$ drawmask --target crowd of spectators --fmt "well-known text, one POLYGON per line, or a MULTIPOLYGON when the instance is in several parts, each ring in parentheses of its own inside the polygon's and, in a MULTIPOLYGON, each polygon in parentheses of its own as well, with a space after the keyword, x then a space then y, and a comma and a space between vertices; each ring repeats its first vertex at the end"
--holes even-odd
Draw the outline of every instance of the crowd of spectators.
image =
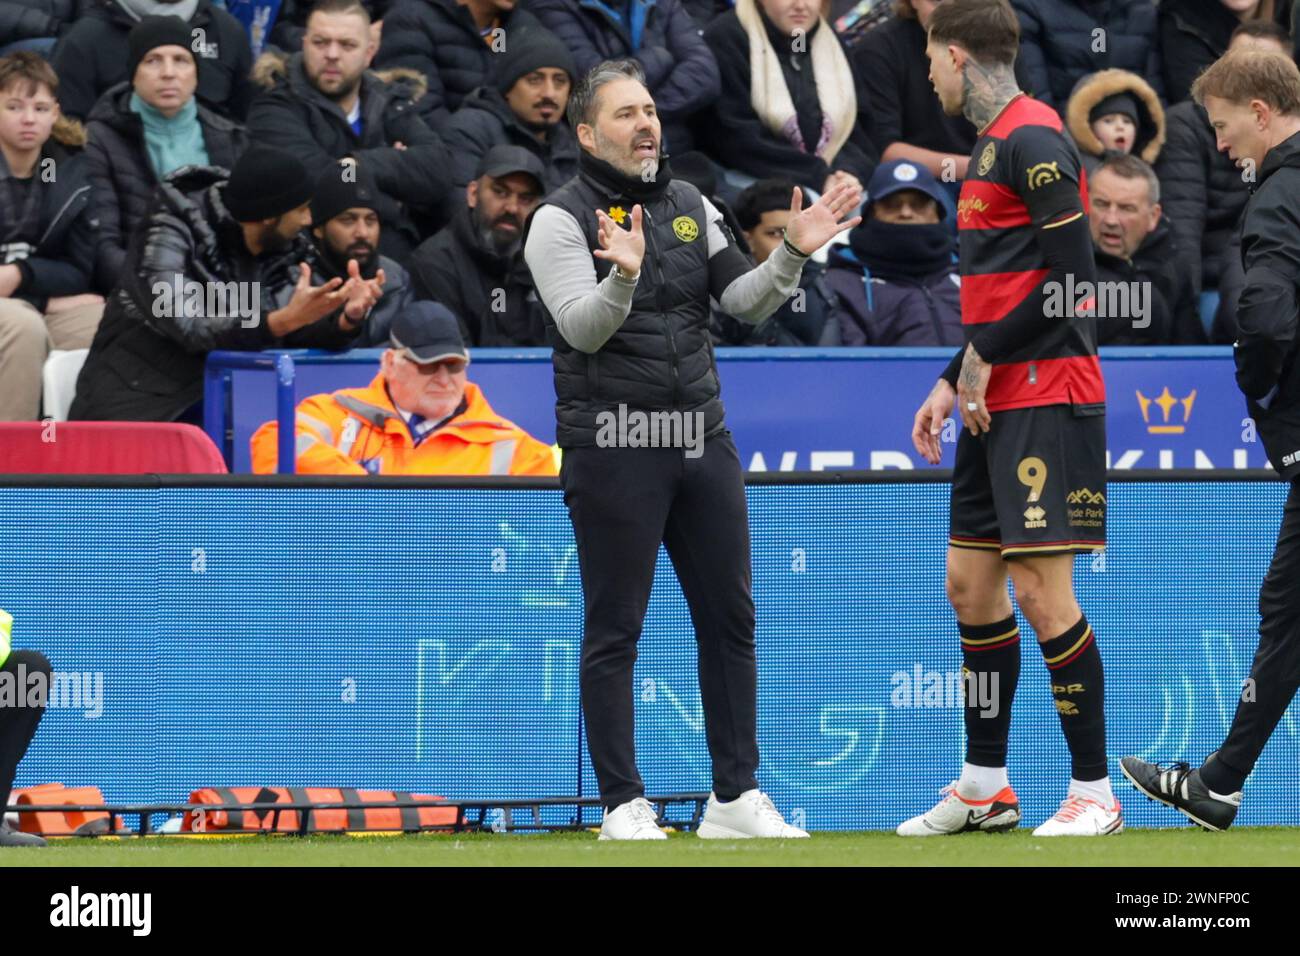
MULTIPOLYGON (((30 420, 40 415, 41 367, 50 349, 90 348, 71 415, 91 419, 195 420, 206 351, 294 346, 340 349, 386 345, 399 316, 453 316, 465 347, 548 345, 540 303, 520 248, 529 216, 546 194, 576 174, 580 148, 565 115, 571 88, 602 59, 635 58, 655 100, 674 174, 700 186, 757 263, 779 244, 796 189, 809 197, 844 181, 864 188, 863 223, 818 255, 789 304, 756 328, 714 309, 711 333, 719 345, 957 345, 961 340, 956 200, 978 132, 967 119, 945 115, 929 82, 925 28, 940 0, 285 0, 273 21, 240 19, 258 0, 0 0, 0 420, 30 420), (239 284, 257 283, 253 301, 240 301, 239 284)), ((1101 344, 1177 345, 1232 342, 1241 277, 1235 234, 1251 182, 1217 147, 1204 109, 1188 98, 1193 77, 1234 45, 1252 45, 1295 56, 1292 0, 1011 0, 1023 30, 1016 74, 1023 90, 1057 110, 1087 169, 1092 233, 1100 279, 1148 284, 1151 322, 1102 328, 1101 344)))

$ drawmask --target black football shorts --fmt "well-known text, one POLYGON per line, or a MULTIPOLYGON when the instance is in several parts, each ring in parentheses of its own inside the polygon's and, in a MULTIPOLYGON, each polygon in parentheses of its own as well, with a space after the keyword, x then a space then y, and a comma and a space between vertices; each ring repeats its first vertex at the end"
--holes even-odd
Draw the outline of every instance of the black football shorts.
POLYGON ((1059 404, 992 412, 990 430, 976 438, 963 427, 957 445, 951 492, 950 543, 952 547, 999 551, 1004 558, 1099 550, 1105 547, 1106 479, 1105 409, 1059 404))

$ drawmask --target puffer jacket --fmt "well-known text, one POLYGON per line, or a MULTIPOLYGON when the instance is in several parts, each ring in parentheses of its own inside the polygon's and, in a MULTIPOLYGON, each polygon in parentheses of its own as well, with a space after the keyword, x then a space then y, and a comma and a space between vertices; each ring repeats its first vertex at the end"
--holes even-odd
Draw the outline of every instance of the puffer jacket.
POLYGON ((69 29, 86 0, 0 0, 0 46, 23 40, 56 37, 69 29))
POLYGON ((1129 151, 1149 164, 1155 163, 1166 140, 1166 121, 1165 112, 1155 91, 1142 77, 1125 70, 1109 69, 1082 77, 1069 99, 1065 115, 1066 128, 1077 147, 1085 169, 1090 176, 1100 163, 1105 152, 1100 141, 1092 131, 1089 116, 1093 108, 1103 100, 1118 93, 1131 93, 1137 101, 1139 114, 1135 141, 1129 151))
MULTIPOLYGON (((469 92, 491 80, 495 54, 483 38, 468 8, 452 0, 398 0, 384 17, 381 44, 374 61, 375 69, 409 68, 417 71, 424 77, 427 87, 416 105, 432 129, 439 130, 469 92)), ((500 27, 507 42, 510 35, 539 24, 537 18, 529 11, 517 5, 501 18, 500 27)))
POLYGON ((828 284, 837 297, 843 344, 851 346, 960 346, 965 340, 961 322, 960 279, 955 265, 946 266, 925 277, 893 277, 885 279, 873 275, 849 244, 832 246, 826 275, 828 284))
MULTIPOLYGON (((1011 0, 1021 26, 1021 46, 1015 69, 1022 88, 1036 98, 1062 110, 1080 77, 1108 68, 1126 69, 1145 78, 1162 98, 1164 94, 1157 29, 1157 7, 1149 0, 1011 0), (1094 30, 1104 30, 1105 50, 1094 52, 1094 30)), ((1194 0, 1211 4, 1217 0, 1194 0)))
POLYGON ((356 135, 339 106, 311 85, 305 74, 301 53, 286 58, 283 54, 267 53, 260 57, 253 77, 266 90, 257 96, 249 110, 248 131, 253 142, 278 148, 300 159, 314 176, 343 157, 352 157, 367 170, 380 192, 381 252, 404 264, 417 243, 438 224, 429 220, 430 210, 437 208, 450 187, 450 159, 441 138, 430 129, 413 106, 423 89, 421 77, 409 70, 363 75, 361 88, 362 134, 356 135), (400 141, 407 148, 400 150, 393 145, 400 141))
POLYGON ((184 167, 162 180, 143 223, 132 238, 120 283, 108 300, 102 320, 81 373, 70 415, 71 419, 173 421, 201 399, 205 353, 215 349, 256 350, 284 345, 315 346, 310 327, 279 340, 272 336, 267 317, 290 301, 299 275, 298 264, 310 254, 310 243, 302 234, 284 251, 253 257, 244 242, 242 228, 226 208, 223 196, 228 173, 219 167, 184 167), (202 284, 205 290, 236 282, 243 302, 206 302, 192 310, 174 297, 173 290, 189 281, 202 284), (256 321, 249 321, 242 304, 257 309, 256 321), (258 299, 252 300, 253 283, 257 283, 258 299))
MULTIPOLYGON (((96 246, 96 288, 104 294, 110 292, 121 274, 131 233, 143 220, 158 180, 148 159, 143 123, 139 115, 130 109, 133 87, 125 82, 108 90, 92 111, 87 123, 88 141, 85 152, 88 175, 92 186, 91 216, 95 224, 96 246)), ((210 165, 229 170, 247 145, 247 137, 242 126, 198 104, 198 116, 210 165)))
POLYGON ((443 137, 452 158, 453 189, 463 203, 465 185, 472 180, 479 162, 492 147, 499 145, 520 146, 535 154, 541 161, 546 171, 545 191, 549 192, 570 180, 578 171, 579 144, 567 120, 550 127, 546 142, 540 141, 515 115, 500 92, 494 88, 484 86, 470 93, 444 129, 443 137))
MULTIPOLYGON (((427 434, 417 446, 405 421, 394 406, 381 372, 367 387, 311 396, 299 404, 296 417, 296 474, 460 475, 465 476, 508 475, 555 476, 558 471, 553 450, 492 410, 478 385, 467 381, 460 409, 451 420, 427 434)), ((254 473, 275 473, 278 461, 278 421, 267 421, 251 437, 252 464, 254 473)))
POLYGON ((1219 286, 1225 254, 1249 197, 1249 187, 1228 154, 1217 151, 1215 135, 1203 108, 1188 99, 1171 107, 1167 113, 1168 137, 1155 168, 1161 184, 1161 203, 1184 257, 1180 264, 1191 276, 1194 293, 1219 286))

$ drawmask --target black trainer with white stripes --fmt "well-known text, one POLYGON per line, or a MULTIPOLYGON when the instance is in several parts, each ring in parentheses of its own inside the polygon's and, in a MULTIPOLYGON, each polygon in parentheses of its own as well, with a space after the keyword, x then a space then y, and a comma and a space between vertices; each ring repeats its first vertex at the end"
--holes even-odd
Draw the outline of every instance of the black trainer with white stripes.
POLYGON ((1199 769, 1192 769, 1187 763, 1161 764, 1151 763, 1132 756, 1125 756, 1120 761, 1121 772, 1134 786, 1148 797, 1180 811, 1190 819, 1207 830, 1216 831, 1226 830, 1232 823, 1243 799, 1241 791, 1227 795, 1212 792, 1201 779, 1199 769))

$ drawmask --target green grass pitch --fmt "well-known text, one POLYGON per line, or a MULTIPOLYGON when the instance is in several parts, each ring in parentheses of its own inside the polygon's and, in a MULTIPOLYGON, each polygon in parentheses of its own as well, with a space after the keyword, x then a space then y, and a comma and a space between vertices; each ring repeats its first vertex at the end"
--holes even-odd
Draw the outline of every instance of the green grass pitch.
POLYGON ((1110 866, 1300 866, 1300 828, 1243 828, 1215 834, 1190 827, 1164 830, 1132 830, 1105 838, 1035 838, 1027 827, 1011 833, 908 839, 885 832, 815 832, 809 840, 704 841, 692 834, 674 833, 667 842, 598 842, 595 833, 533 834, 433 834, 353 837, 338 835, 304 837, 284 836, 60 840, 43 849, 0 849, 0 866, 456 866, 1110 866))

